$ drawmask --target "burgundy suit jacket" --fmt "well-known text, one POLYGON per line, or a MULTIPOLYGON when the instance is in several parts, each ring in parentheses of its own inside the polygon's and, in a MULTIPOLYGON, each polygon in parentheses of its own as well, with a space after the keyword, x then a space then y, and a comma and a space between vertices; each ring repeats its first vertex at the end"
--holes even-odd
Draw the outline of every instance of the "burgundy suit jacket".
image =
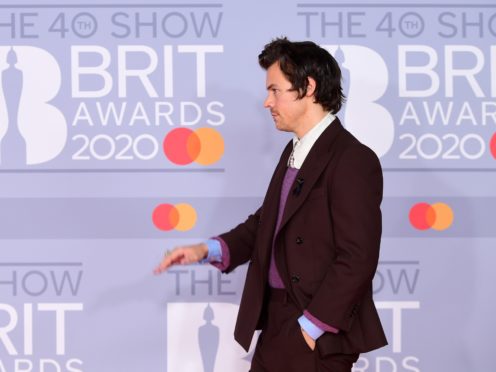
MULTIPOLYGON (((382 227, 380 205, 382 198, 383 181, 380 163, 374 152, 362 144, 346 130, 336 118, 317 140, 303 163, 287 200, 280 227, 275 238, 275 263, 290 297, 302 312, 306 310, 323 322, 339 329, 337 334, 326 332, 317 341, 317 347, 322 356, 337 353, 356 353, 365 352, 384 346, 387 342, 372 297, 372 282, 378 263, 382 227)), ((255 330, 263 327, 268 284, 269 265, 282 183, 292 146, 291 141, 285 148, 273 175, 262 206, 243 223, 221 236, 230 248, 230 264, 224 272, 230 272, 239 265, 249 262, 245 284, 235 329, 235 339, 248 351, 255 330)))

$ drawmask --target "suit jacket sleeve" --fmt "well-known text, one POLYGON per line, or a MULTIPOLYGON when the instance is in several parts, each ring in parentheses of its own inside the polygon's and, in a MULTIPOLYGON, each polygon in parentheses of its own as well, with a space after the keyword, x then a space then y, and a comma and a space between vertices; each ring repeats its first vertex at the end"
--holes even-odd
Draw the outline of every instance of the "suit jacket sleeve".
POLYGON ((230 260, 229 265, 223 272, 228 273, 235 269, 236 267, 245 263, 251 258, 255 244, 256 237, 260 219, 261 207, 256 212, 248 217, 246 221, 240 224, 228 232, 220 235, 220 238, 222 238, 229 248, 230 260))
POLYGON ((380 206, 383 186, 382 172, 379 160, 373 151, 361 144, 353 144, 342 153, 331 179, 327 180, 329 202, 336 253, 317 291, 307 307, 308 312, 324 323, 329 324, 345 332, 350 329, 358 307, 366 292, 370 290, 378 262, 382 226, 380 206))

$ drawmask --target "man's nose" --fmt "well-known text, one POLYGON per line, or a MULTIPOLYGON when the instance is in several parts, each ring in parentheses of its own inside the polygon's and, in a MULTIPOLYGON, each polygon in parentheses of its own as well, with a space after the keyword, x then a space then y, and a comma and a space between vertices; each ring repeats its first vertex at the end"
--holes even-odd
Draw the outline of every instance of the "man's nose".
POLYGON ((268 95, 264 102, 264 107, 267 108, 271 108, 273 105, 273 101, 270 96, 271 95, 268 95))

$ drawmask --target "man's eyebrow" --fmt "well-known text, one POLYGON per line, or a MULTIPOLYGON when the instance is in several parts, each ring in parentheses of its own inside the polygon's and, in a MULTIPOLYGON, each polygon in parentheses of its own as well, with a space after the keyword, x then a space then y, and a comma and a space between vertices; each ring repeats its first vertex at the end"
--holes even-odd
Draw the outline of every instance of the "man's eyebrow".
POLYGON ((277 84, 272 83, 271 85, 270 83, 269 87, 268 85, 266 89, 269 90, 276 88, 277 88, 277 84))

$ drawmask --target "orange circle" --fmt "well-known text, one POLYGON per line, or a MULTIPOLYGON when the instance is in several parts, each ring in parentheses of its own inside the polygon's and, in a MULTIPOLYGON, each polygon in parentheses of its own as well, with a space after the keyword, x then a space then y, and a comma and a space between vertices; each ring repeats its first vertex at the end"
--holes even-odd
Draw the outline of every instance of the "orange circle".
POLYGON ((202 165, 210 165, 220 160, 224 152, 224 142, 223 138, 219 132, 212 128, 200 128, 194 131, 198 137, 201 144, 199 154, 194 161, 202 165))
POLYGON ((180 217, 179 221, 175 227, 176 230, 181 231, 186 231, 190 230, 195 226, 197 218, 197 214, 194 208, 189 204, 183 203, 175 205, 175 209, 177 210, 180 217))
POLYGON ((432 209, 435 211, 436 217, 435 221, 431 227, 436 230, 440 231, 445 230, 450 227, 454 219, 454 214, 451 208, 447 204, 443 203, 436 203, 432 205, 432 209))

